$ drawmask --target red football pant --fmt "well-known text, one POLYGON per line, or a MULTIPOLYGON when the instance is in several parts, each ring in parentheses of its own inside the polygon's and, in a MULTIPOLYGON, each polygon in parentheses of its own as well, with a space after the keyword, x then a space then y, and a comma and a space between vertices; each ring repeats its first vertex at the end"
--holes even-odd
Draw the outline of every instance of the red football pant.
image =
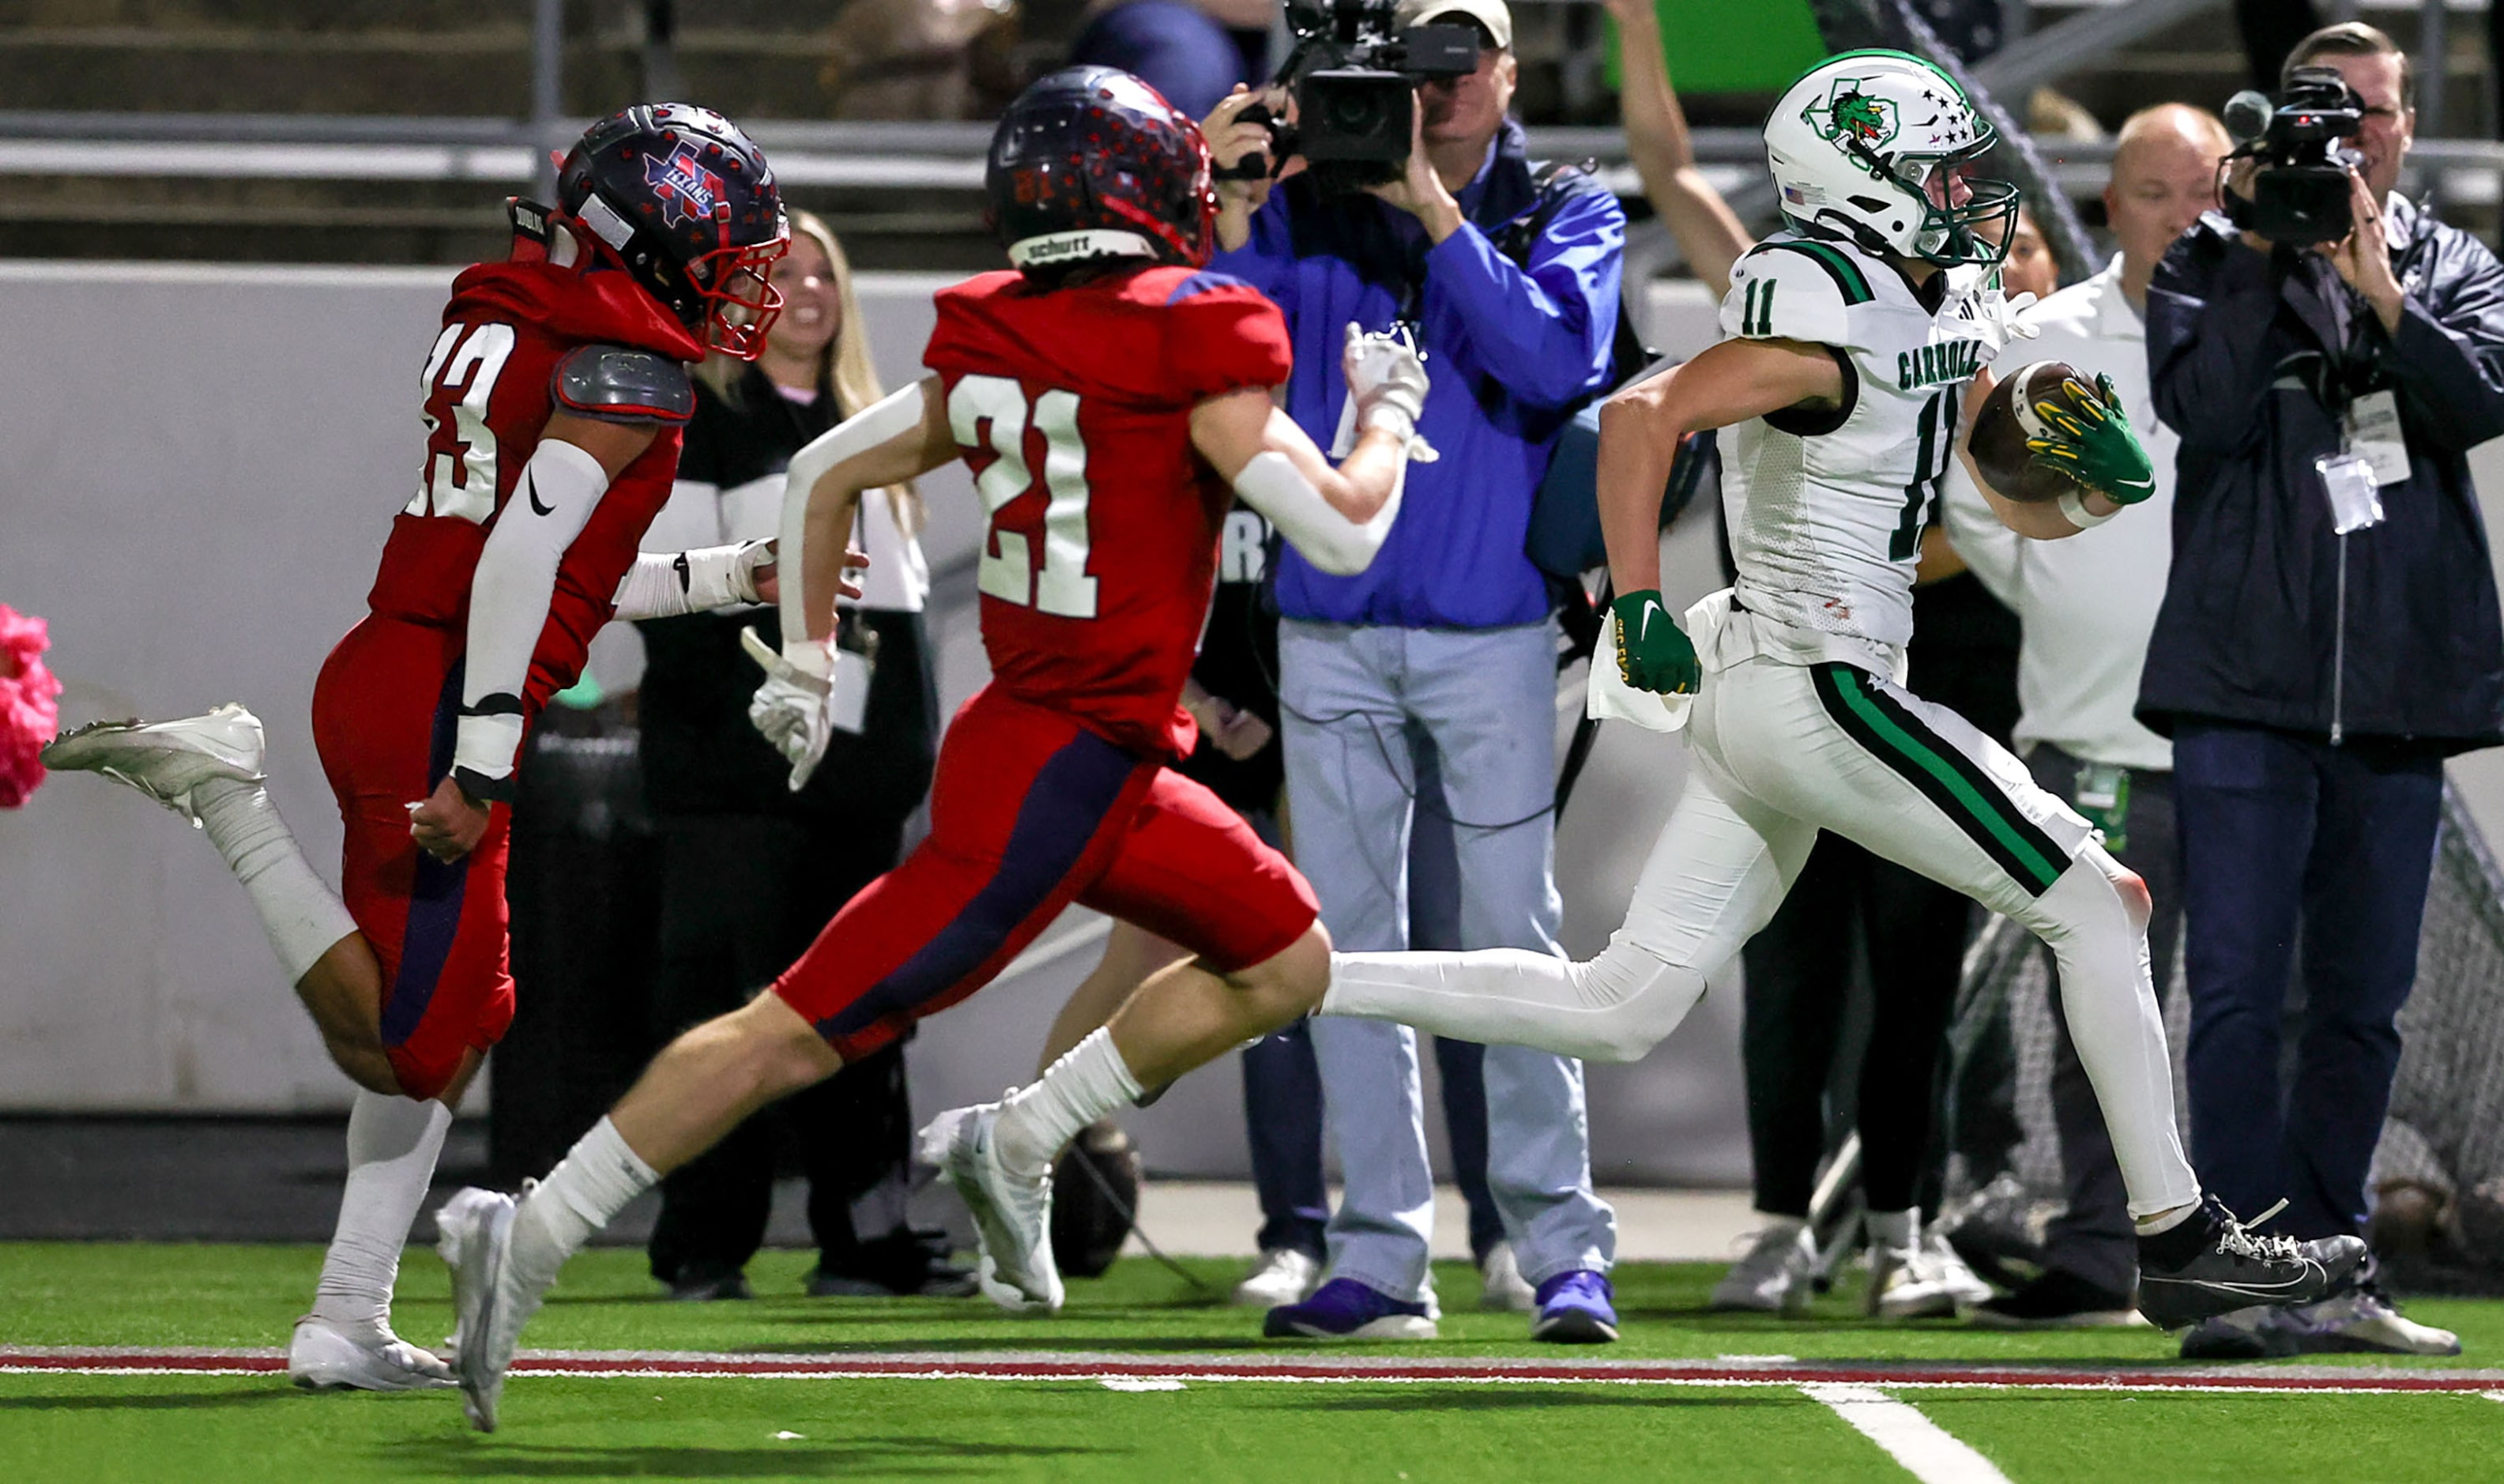
POLYGON ((1073 901, 1132 923, 1188 948, 1220 974, 1257 965, 1292 946, 1317 919, 1317 900, 1300 873, 1202 785, 1098 737, 1063 713, 985 690, 963 706, 945 736, 934 780, 931 834, 903 863, 852 898, 774 987, 850 1063, 894 1041, 912 1022, 962 999, 990 981, 1073 901))
POLYGON ((423 853, 410 838, 408 805, 426 799, 450 770, 463 683, 463 635, 455 632, 368 615, 339 642, 322 668, 311 712, 317 747, 344 821, 342 897, 382 968, 381 1038, 403 1093, 422 1100, 442 1092, 470 1051, 491 1048, 511 1024, 515 999, 507 953, 505 894, 509 808, 497 804, 478 847, 449 866, 423 853))

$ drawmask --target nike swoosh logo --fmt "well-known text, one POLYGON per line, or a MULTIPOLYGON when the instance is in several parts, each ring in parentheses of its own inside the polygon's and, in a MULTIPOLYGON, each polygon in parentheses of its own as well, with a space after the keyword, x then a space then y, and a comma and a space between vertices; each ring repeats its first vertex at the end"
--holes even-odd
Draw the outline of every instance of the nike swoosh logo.
POLYGON ((529 503, 535 514, 543 517, 555 514, 553 507, 542 503, 537 494, 535 481, 526 480, 525 487, 529 503))
POLYGON ((2276 1293, 2301 1288, 2310 1281, 2310 1274, 2297 1276, 2277 1284, 2256 1284, 2174 1278, 2152 1278, 2142 1275, 2142 1283, 2170 1284, 2259 1297, 2264 1297, 2276 1293))

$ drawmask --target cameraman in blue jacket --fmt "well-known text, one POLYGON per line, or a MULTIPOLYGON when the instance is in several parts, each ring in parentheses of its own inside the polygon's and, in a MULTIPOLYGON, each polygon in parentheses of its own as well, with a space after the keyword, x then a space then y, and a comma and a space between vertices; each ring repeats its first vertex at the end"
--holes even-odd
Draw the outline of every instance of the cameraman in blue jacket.
MULTIPOLYGON (((2504 269, 2483 245, 2393 192, 2415 123, 2410 60, 2379 30, 2351 22, 2313 33, 2287 64, 2333 66, 2365 104, 2350 182, 2351 232, 2317 249, 2272 243, 2211 215, 2171 248, 2148 290, 2147 343, 2156 411, 2181 437, 2170 579, 2142 670, 2138 717, 2173 739, 2191 1028, 2187 1052, 2192 1154, 2204 1185, 2238 1210, 2288 1203, 2275 1229, 2304 1240, 2363 1229, 2367 1177, 2401 1053, 2397 1018, 2412 987, 2449 755, 2504 741, 2504 625, 2467 452, 2504 431, 2504 269), (2280 1088, 2280 1028, 2300 919, 2305 1008, 2292 1088, 2280 1088)), ((2410 1321, 2372 1284, 2303 1309, 2232 1313, 2190 1331, 2185 1356, 2239 1359, 2326 1349, 2456 1355, 2454 1336, 2410 1321)), ((2229 189, 2250 192, 2248 161, 2229 189)))
MULTIPOLYGON (((1556 645, 1548 584, 1523 552, 1533 500, 1557 433, 1579 406, 1611 383, 1625 221, 1612 193, 1578 172, 1536 174, 1508 110, 1514 80, 1511 16, 1502 0, 1403 0, 1395 24, 1475 26, 1480 47, 1474 72, 1418 86, 1411 150, 1398 177, 1367 189, 1324 193, 1309 173, 1222 186, 1217 269, 1258 286, 1285 311, 1297 352, 1286 410, 1326 447, 1338 433, 1346 397, 1340 367, 1343 327, 1410 325, 1430 363, 1432 385, 1417 431, 1440 457, 1410 466, 1403 507, 1379 555, 1357 576, 1325 575, 1289 548, 1278 560, 1279 683, 1286 782, 1296 857, 1315 886, 1333 941, 1343 949, 1408 949, 1408 843, 1416 811, 1446 813, 1458 861, 1458 946, 1556 951, 1561 906, 1552 874, 1556 645), (1443 772, 1439 803, 1421 805, 1408 729, 1429 738, 1443 772)), ((1268 1333, 1324 1338, 1431 1338, 1437 1311, 1426 1269, 1432 1203, 1414 1033, 1383 1022, 1316 1018, 1310 1032, 1346 1190, 1329 1229, 1329 1280, 1305 1302, 1271 1310, 1268 1333)), ((1614 1213, 1591 1191, 1581 1065, 1547 1053, 1503 1046, 1484 1053, 1489 1183, 1522 1278, 1535 1290, 1534 1336, 1565 1342, 1616 1338, 1607 1273, 1614 1257, 1614 1213)), ((1269 152, 1269 133, 1240 116, 1260 95, 1240 91, 1211 113, 1205 126, 1220 169, 1269 152)))

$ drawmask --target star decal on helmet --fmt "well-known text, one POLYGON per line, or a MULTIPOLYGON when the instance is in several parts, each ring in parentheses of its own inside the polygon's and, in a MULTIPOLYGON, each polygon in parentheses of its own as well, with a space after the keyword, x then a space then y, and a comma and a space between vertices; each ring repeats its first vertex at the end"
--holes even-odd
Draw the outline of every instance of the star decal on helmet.
POLYGON ((700 162, 691 144, 679 143, 666 158, 647 156, 644 161, 645 180, 662 202, 667 226, 712 219, 723 197, 723 180, 700 162))
POLYGON ((1853 144, 1875 150, 1895 138, 1899 128, 1897 107, 1894 100, 1870 96, 1861 89, 1867 79, 1835 79, 1826 98, 1811 103, 1801 117, 1821 137, 1841 147, 1853 144))

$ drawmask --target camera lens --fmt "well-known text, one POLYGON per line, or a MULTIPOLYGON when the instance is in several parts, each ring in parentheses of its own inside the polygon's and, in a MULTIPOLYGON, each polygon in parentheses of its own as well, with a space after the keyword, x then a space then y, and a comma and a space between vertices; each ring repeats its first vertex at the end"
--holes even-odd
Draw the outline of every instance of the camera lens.
POLYGON ((1323 126, 1327 131, 1343 136, 1371 137, 1382 131, 1389 122, 1385 97, 1378 91, 1352 89, 1333 91, 1328 97, 1323 112, 1323 126))

